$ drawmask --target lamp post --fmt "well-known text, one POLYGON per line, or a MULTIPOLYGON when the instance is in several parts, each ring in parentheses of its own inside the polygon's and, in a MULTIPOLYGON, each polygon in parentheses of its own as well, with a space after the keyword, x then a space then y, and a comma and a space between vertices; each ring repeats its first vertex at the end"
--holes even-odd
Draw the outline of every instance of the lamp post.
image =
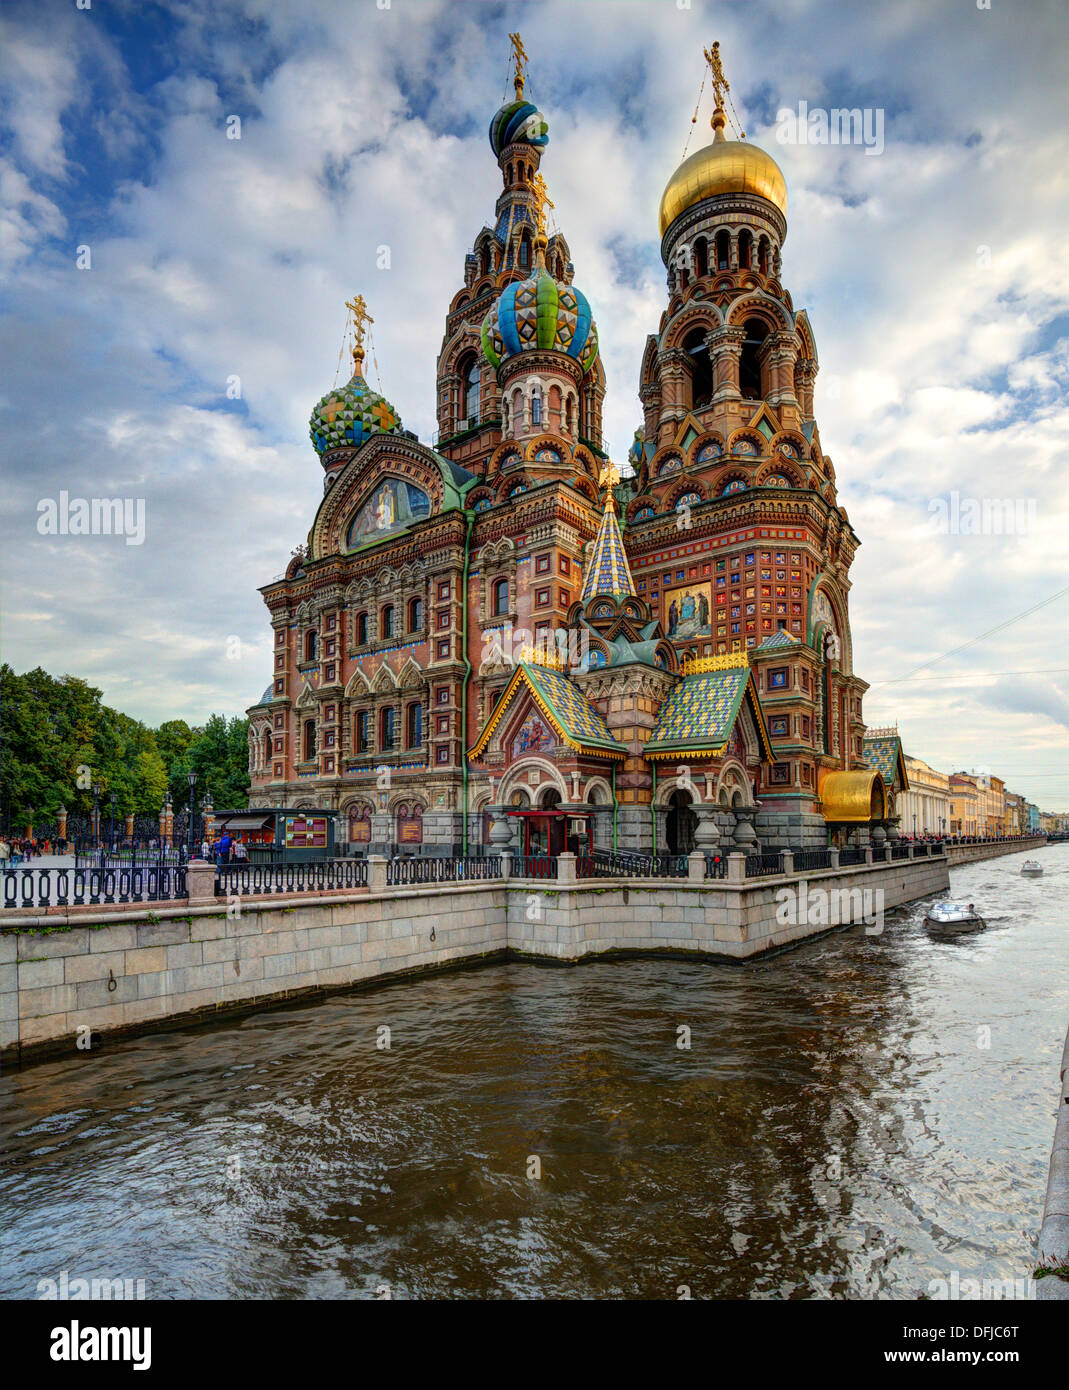
POLYGON ((114 824, 117 795, 113 790, 110 794, 109 847, 109 853, 114 854, 115 850, 114 835, 114 824))
POLYGON ((98 847, 99 837, 99 798, 103 789, 99 782, 94 781, 92 785, 93 799, 93 838, 94 848, 98 847))
POLYGON ((195 807, 195 789, 197 781, 197 773, 192 771, 187 774, 189 789, 189 824, 188 859, 192 859, 194 855, 194 829, 195 807))

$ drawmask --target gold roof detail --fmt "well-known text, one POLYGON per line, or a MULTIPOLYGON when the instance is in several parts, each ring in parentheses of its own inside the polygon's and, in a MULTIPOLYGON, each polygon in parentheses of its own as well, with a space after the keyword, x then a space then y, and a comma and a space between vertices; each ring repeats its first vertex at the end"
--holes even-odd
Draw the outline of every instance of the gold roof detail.
POLYGON ((887 814, 886 788, 878 771, 876 770, 828 771, 818 780, 818 792, 822 802, 822 814, 826 823, 870 823, 873 819, 873 788, 877 793, 878 812, 875 819, 883 819, 887 814))
POLYGON ((687 652, 682 659, 681 668, 684 676, 745 667, 749 666, 747 651, 740 651, 708 657, 693 657, 687 652))
POLYGON ((764 198, 775 205, 785 217, 787 209, 787 190, 785 178, 775 160, 763 150, 749 142, 724 139, 723 127, 716 127, 712 143, 686 158, 671 176, 661 198, 659 224, 662 237, 673 221, 689 208, 710 197, 730 193, 750 193, 764 198))

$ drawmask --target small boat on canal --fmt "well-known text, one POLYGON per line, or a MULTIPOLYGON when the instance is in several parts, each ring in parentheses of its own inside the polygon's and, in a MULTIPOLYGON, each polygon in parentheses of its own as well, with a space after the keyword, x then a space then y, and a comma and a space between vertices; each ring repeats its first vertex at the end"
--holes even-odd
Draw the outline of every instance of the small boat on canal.
POLYGON ((931 907, 924 919, 924 926, 931 934, 939 936, 954 936, 974 933, 984 930, 986 925, 983 919, 975 910, 974 905, 957 902, 939 902, 931 907))
POLYGON ((1044 872, 1043 866, 1038 861, 1032 860, 1027 860, 1022 866, 1020 872, 1023 876, 1029 876, 1036 877, 1041 876, 1044 872))

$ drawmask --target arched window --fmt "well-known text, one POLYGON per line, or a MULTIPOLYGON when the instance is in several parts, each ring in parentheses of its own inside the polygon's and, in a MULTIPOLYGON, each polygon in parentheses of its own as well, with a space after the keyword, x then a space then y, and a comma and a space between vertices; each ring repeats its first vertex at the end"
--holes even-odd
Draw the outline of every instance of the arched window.
POLYGON ((422 743, 422 717, 423 713, 422 704, 416 703, 408 706, 407 713, 407 748, 414 748, 422 743))
POLYGON ((740 375, 739 384, 742 397, 746 399, 758 400, 763 398, 763 376, 760 357, 762 345, 768 334, 768 327, 758 319, 747 320, 744 326, 745 337, 740 357, 740 375))
POLYGON ((394 637, 395 611, 393 605, 387 605, 382 609, 380 617, 380 630, 379 634, 381 639, 389 639, 394 637))
POLYGON ((423 628, 423 600, 417 597, 410 600, 408 607, 408 632, 417 632, 423 628))
POLYGON ((693 249, 695 276, 699 279, 708 275, 708 245, 705 237, 700 237, 695 241, 693 249))
POLYGON ((530 240, 525 232, 521 237, 518 250, 518 265, 525 269, 529 267, 530 263, 530 240))
POLYGON ((565 399, 565 429, 568 434, 574 434, 575 426, 575 399, 569 392, 565 399))
POLYGON ((493 585, 493 616, 503 616, 509 613, 509 583, 507 578, 502 578, 495 581, 493 585))
POLYGON ((464 414, 467 428, 478 424, 480 416, 480 372, 478 360, 473 354, 462 363, 464 414))
POLYGON ((753 241, 752 234, 747 230, 743 230, 739 238, 739 261, 740 269, 752 269, 752 255, 753 241))
POLYGON ((368 710, 361 710, 356 713, 354 723, 354 733, 355 751, 359 753, 370 751, 370 716, 368 710))
POLYGON ((758 269, 762 275, 767 275, 769 271, 769 243, 767 237, 761 236, 758 246, 758 269))
POLYGON ((262 740, 262 765, 264 769, 269 769, 272 755, 272 735, 269 729, 264 732, 262 740))
POLYGON ((484 243, 481 255, 481 272, 484 276, 489 273, 491 266, 489 243, 484 243))
POLYGON ((730 240, 728 231, 722 230, 716 234, 715 242, 716 248, 716 261, 718 270, 729 270, 730 240))
POLYGON ((706 329, 696 327, 685 339, 683 346, 690 363, 691 409, 698 409, 708 405, 711 400, 713 392, 712 365, 706 341, 706 329))
POLYGON ((368 614, 366 611, 357 615, 355 623, 356 643, 357 646, 367 645, 369 639, 368 632, 368 614))
POLYGON ((304 760, 308 761, 316 757, 316 726, 314 720, 307 720, 304 726, 303 735, 303 750, 304 760))
POLYGON ((386 707, 380 711, 380 734, 379 743, 380 751, 390 751, 395 748, 396 738, 396 710, 392 707, 386 707))
POLYGON ((310 630, 305 634, 304 653, 304 659, 307 661, 313 661, 317 659, 318 642, 318 635, 316 631, 310 630))
POLYGON ((542 395, 540 387, 536 386, 532 388, 531 399, 531 422, 533 427, 541 426, 543 417, 542 408, 542 395))

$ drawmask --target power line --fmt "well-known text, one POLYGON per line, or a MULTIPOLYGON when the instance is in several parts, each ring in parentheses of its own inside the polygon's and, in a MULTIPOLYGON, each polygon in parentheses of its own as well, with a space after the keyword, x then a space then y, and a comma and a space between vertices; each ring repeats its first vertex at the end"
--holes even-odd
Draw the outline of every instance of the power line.
POLYGON ((1069 673, 1069 668, 1032 668, 1028 669, 1007 671, 1006 670, 983 672, 965 673, 959 676, 927 676, 903 677, 891 682, 881 682, 876 684, 903 683, 913 681, 948 682, 1011 675, 1069 673))
POLYGON ((1032 607, 1000 623, 970 640, 916 667, 904 676, 876 684, 883 685, 895 684, 911 679, 915 674, 928 668, 981 642, 1038 611, 1053 602, 1069 593, 1068 586, 1036 604, 1032 607))

